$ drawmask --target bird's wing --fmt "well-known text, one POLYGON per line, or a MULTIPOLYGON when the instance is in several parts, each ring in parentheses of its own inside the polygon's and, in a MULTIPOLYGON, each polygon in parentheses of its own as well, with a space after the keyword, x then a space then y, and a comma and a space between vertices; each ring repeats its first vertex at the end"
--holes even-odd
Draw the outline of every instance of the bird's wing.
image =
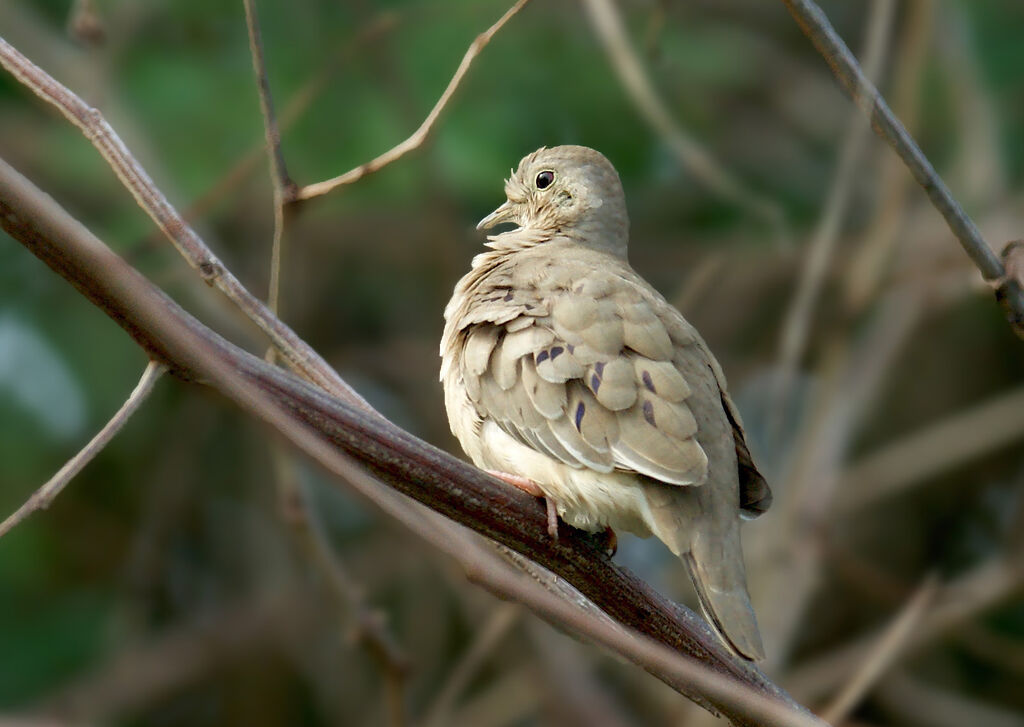
POLYGON ((745 517, 751 519, 758 517, 769 509, 773 500, 773 495, 765 479, 756 467, 746 441, 746 436, 739 412, 728 392, 724 373, 715 358, 708 353, 710 366, 720 390, 723 405, 732 429, 739 474, 739 505, 745 517))
MULTIPOLYGON (((694 389, 685 369, 688 361, 703 357, 701 343, 684 319, 628 268, 611 265, 603 268, 559 259, 557 269, 531 270, 524 265, 504 294, 520 313, 509 318, 504 312, 462 330, 467 334, 462 358, 463 380, 480 417, 494 421, 516 439, 569 465, 607 472, 616 469, 633 471, 676 485, 700 485, 707 479, 708 459, 697 439, 698 423, 689 401, 694 389), (537 302, 527 311, 530 298, 537 302)), ((706 364, 688 374, 699 377, 702 390, 715 381, 706 364)))

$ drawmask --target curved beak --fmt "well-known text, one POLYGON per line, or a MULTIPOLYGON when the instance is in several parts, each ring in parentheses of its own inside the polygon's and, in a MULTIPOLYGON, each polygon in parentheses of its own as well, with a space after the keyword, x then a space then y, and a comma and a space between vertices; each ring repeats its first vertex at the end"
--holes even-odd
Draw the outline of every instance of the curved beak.
POLYGON ((481 230, 489 229, 495 226, 503 223, 516 222, 514 218, 514 211, 511 201, 506 201, 477 224, 476 229, 481 230))

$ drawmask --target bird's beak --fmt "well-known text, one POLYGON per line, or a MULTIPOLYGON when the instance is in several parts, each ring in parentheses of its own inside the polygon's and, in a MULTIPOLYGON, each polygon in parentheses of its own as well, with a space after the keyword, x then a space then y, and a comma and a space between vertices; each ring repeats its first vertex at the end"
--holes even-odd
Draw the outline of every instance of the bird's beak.
POLYGON ((503 223, 516 222, 514 218, 514 209, 510 201, 506 201, 491 213, 479 222, 476 229, 481 230, 489 229, 503 223))

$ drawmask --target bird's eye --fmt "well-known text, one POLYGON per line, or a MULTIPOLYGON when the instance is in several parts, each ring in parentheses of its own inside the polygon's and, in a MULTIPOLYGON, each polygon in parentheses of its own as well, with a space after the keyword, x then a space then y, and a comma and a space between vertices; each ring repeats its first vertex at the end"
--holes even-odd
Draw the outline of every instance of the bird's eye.
POLYGON ((550 186, 553 182, 555 177, 554 172, 550 171, 541 171, 536 178, 536 185, 538 189, 542 190, 550 186))

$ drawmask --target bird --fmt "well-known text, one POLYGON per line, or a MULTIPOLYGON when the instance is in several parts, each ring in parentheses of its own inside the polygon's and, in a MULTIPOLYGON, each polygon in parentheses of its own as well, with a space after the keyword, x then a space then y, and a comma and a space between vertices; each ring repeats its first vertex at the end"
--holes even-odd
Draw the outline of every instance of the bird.
POLYGON ((739 414, 729 395, 721 366, 695 328, 628 264, 629 219, 619 173, 602 153, 582 145, 543 147, 524 157, 505 183, 506 201, 477 225, 479 231, 510 223, 514 228, 487 236, 486 251, 473 257, 470 270, 457 284, 444 312, 440 376, 451 430, 474 465, 547 501, 550 534, 557 538, 557 518, 583 531, 624 530, 642 537, 657 536, 686 566, 706 618, 727 646, 749 661, 764 658, 764 649, 747 588, 740 536, 740 521, 761 515, 771 503, 771 491, 752 460, 739 414))

